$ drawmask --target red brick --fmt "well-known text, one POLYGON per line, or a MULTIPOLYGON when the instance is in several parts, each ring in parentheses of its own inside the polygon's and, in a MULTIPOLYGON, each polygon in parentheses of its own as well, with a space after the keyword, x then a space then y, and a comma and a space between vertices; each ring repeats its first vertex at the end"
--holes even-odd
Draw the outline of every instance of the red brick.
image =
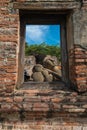
POLYGON ((33 106, 33 111, 48 111, 49 109, 49 108, 48 104, 44 103, 34 103, 33 106))
POLYGON ((52 102, 57 103, 61 102, 63 99, 61 98, 54 98, 53 97, 52 102))
POLYGON ((21 96, 14 96, 14 102, 15 102, 19 103, 23 101, 23 97, 21 96))
POLYGON ((25 111, 31 111, 32 109, 33 104, 31 103, 25 103, 27 102, 23 103, 23 107, 25 111))
POLYGON ((3 98, 3 102, 9 103, 13 103, 13 98, 9 97, 5 97, 7 98, 3 98))

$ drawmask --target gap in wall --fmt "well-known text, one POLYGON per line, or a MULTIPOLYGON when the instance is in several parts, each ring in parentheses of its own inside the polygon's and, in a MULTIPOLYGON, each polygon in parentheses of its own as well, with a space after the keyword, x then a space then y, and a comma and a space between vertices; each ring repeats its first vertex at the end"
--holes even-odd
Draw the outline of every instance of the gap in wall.
POLYGON ((32 25, 27 24, 26 26, 25 37, 25 56, 24 73, 24 81, 27 82, 31 81, 40 82, 49 82, 60 81, 61 77, 62 77, 61 68, 61 47, 60 42, 61 44, 60 26, 59 24, 55 24, 43 25, 45 24, 39 25, 39 24, 37 25, 33 24, 35 25, 30 24, 32 25))

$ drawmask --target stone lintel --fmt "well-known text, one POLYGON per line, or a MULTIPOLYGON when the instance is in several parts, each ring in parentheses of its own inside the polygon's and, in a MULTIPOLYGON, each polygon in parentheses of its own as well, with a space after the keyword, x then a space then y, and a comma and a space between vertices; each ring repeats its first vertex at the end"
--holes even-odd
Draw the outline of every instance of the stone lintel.
POLYGON ((24 9, 33 10, 31 9, 36 10, 41 10, 46 9, 47 10, 51 9, 64 10, 76 9, 80 7, 80 3, 78 2, 77 2, 67 1, 69 2, 61 1, 52 2, 54 1, 49 2, 47 1, 45 2, 24 2, 18 3, 20 2, 14 2, 13 4, 13 8, 18 9, 24 9))

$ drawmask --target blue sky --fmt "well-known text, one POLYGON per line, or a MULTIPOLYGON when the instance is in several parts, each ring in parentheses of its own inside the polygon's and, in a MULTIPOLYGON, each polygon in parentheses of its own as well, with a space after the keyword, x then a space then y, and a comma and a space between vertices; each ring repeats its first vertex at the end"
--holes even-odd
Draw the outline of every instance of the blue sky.
POLYGON ((48 44, 49 45, 58 45, 58 42, 60 45, 60 25, 26 25, 26 35, 25 40, 28 44, 29 42, 29 45, 34 44, 40 44, 44 42, 48 44))

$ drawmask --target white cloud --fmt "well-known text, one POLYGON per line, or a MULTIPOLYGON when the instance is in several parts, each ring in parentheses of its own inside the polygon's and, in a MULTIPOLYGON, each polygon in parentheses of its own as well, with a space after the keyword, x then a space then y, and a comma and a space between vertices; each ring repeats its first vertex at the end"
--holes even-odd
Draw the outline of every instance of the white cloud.
POLYGON ((26 34, 29 40, 30 39, 32 41, 36 41, 38 43, 39 42, 43 42, 46 35, 49 29, 49 26, 47 25, 27 25, 26 28, 26 34))

